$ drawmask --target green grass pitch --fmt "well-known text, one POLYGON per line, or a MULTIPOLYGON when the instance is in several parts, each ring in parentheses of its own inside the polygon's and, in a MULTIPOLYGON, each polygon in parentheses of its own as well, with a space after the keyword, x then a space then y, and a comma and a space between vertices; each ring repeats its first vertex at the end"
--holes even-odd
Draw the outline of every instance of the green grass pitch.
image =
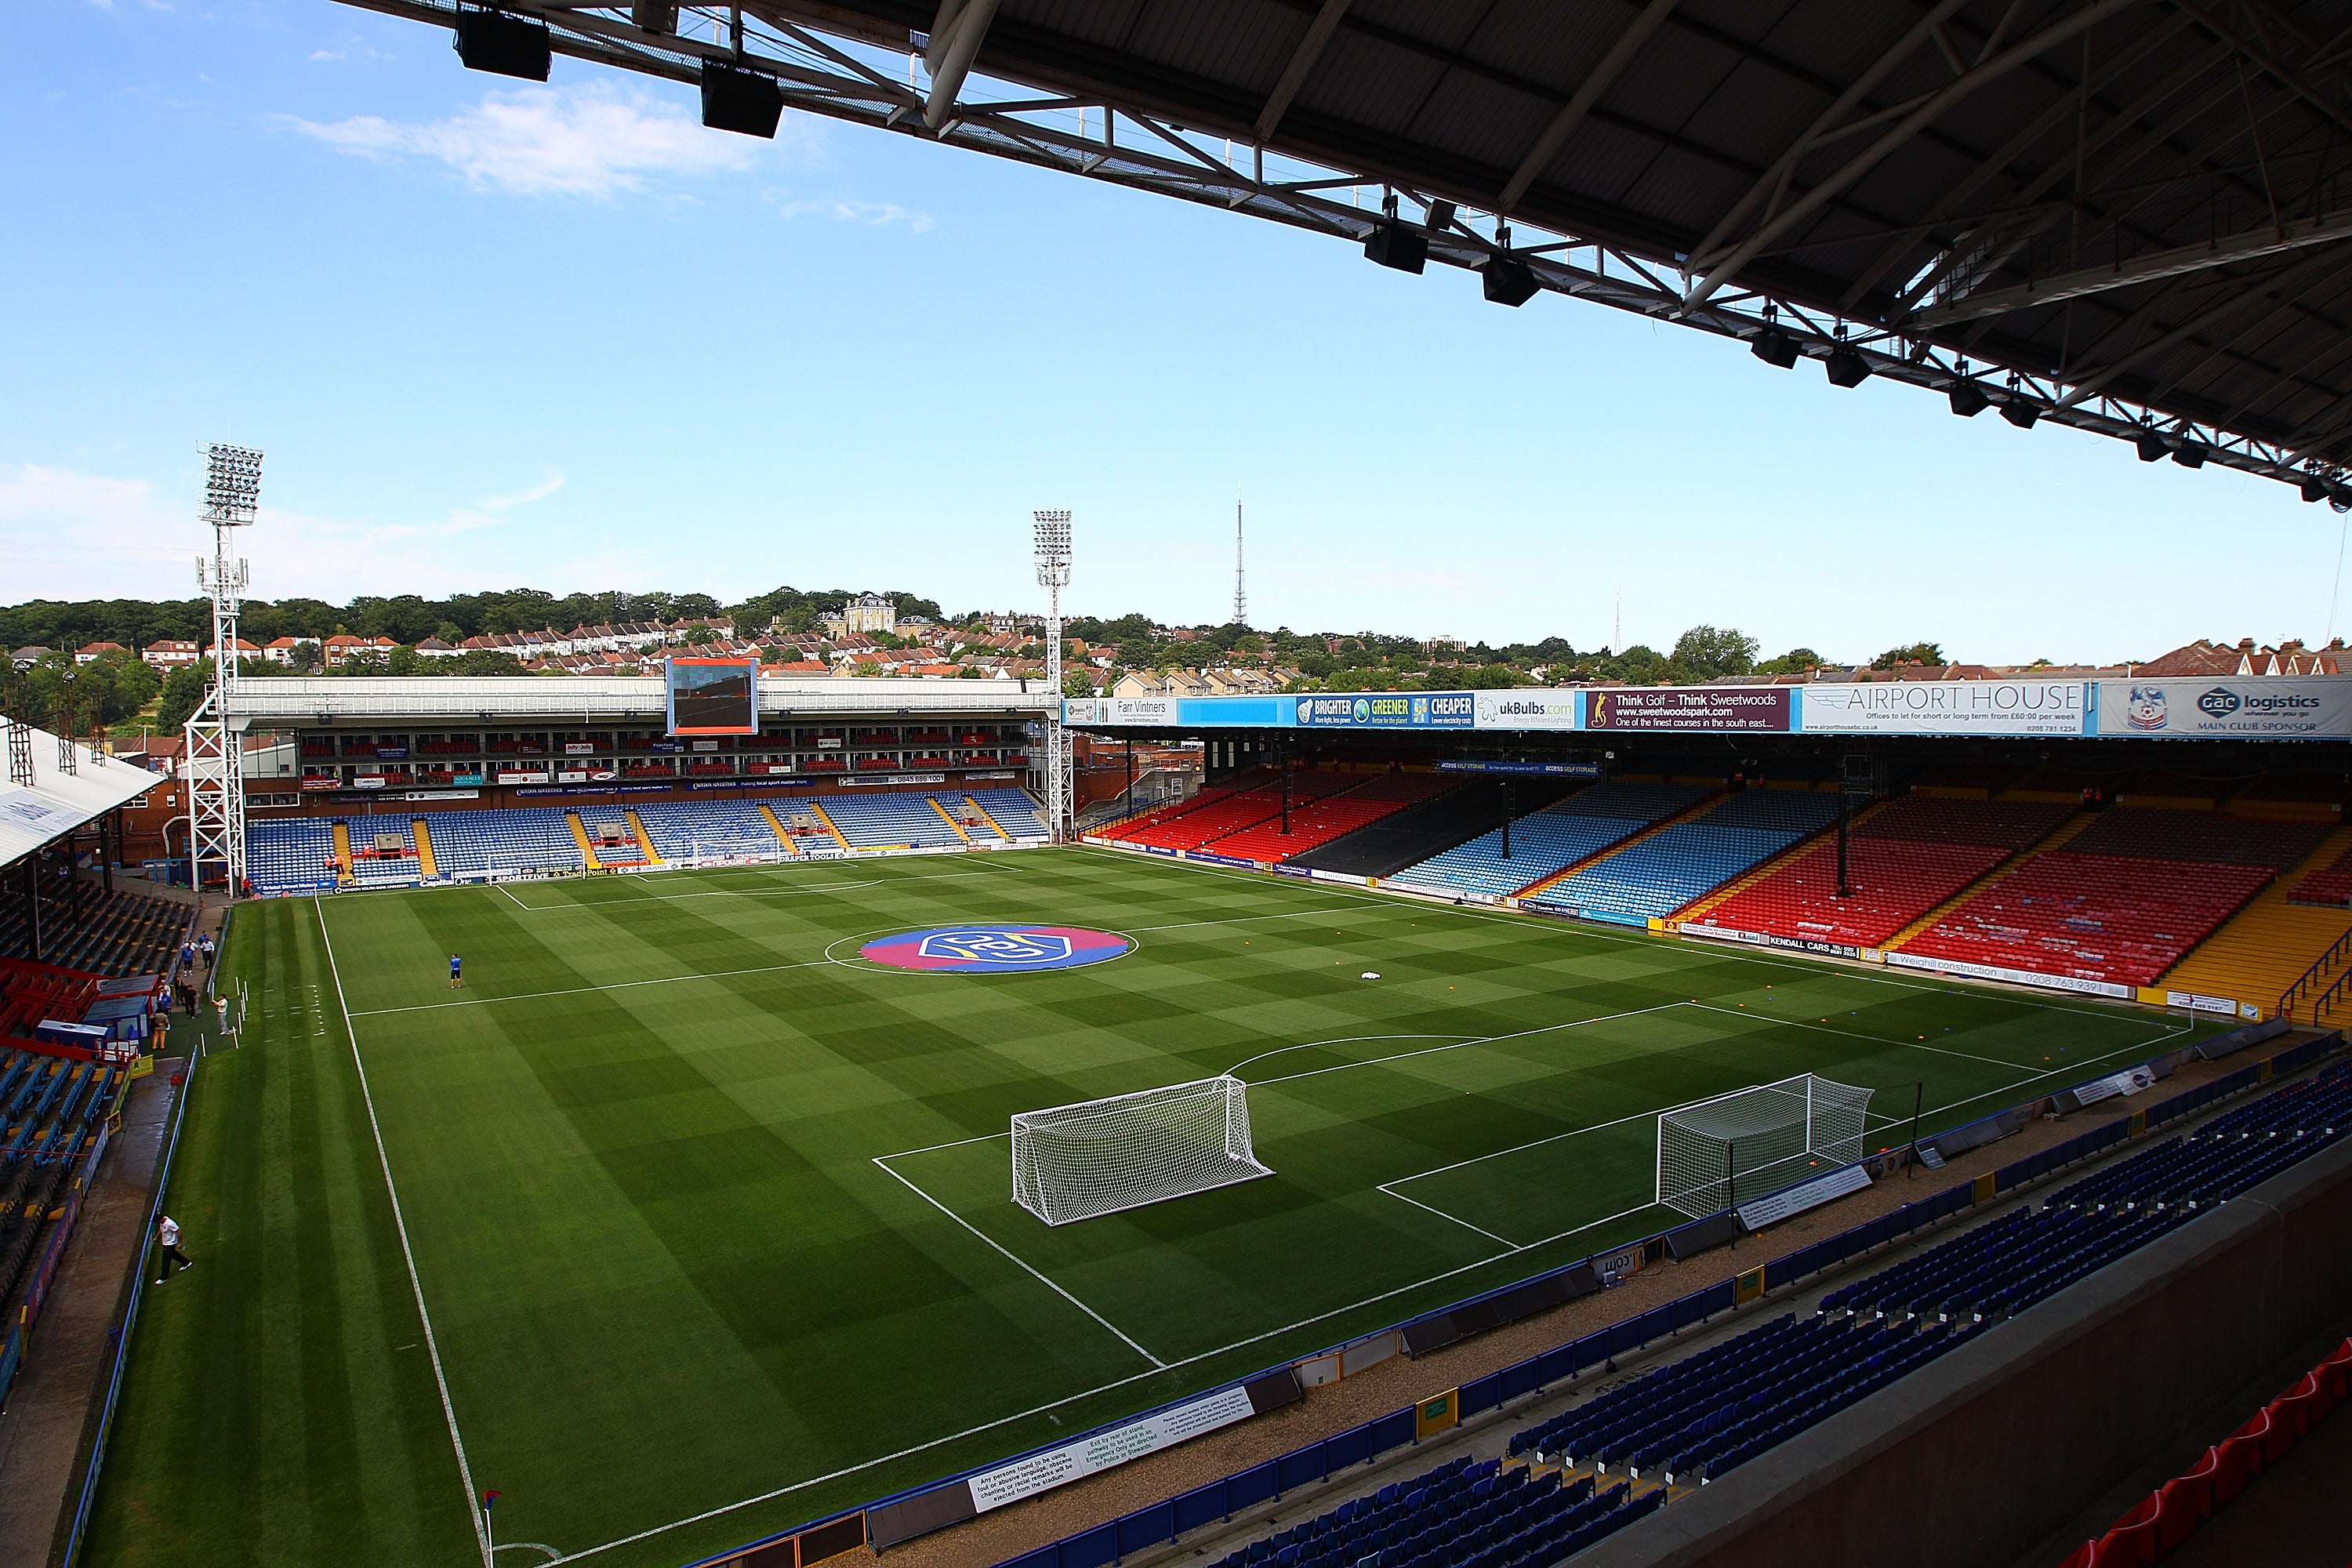
POLYGON ((199 1266, 147 1298, 89 1557, 100 1565, 479 1562, 467 1485, 499 1489, 498 1538, 617 1568, 675 1563, 1081 1429, 1655 1230, 1653 1114, 1674 1104, 1806 1070, 1880 1089, 1877 1143, 1899 1141, 1922 1080, 1930 1131, 2156 1051, 2187 1026, 2148 1013, 1391 899, 1358 890, 1071 850, 710 871, 270 902, 239 910, 226 961, 255 999, 247 1045, 203 1064, 169 1199, 199 1266), (1239 1068, 1267 1179, 1055 1229, 1009 1202, 1009 1115, 1239 1068), (879 971, 855 961, 860 940, 967 920, 1098 926, 1133 936, 1126 958, 1059 972, 988 976, 879 971), (450 951, 465 957, 466 989, 446 986, 450 951))

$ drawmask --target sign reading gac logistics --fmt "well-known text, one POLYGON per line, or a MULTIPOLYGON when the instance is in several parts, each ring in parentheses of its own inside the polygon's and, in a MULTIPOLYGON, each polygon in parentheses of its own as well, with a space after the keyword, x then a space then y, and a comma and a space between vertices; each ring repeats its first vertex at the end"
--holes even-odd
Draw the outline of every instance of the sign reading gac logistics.
POLYGON ((1649 688, 1586 691, 1586 729, 1726 731, 1789 731, 1792 727, 1791 689, 1784 687, 1649 688))
POLYGON ((1461 692, 1328 694, 1297 697, 1294 711, 1295 724, 1308 728, 1472 729, 1475 722, 1475 693, 1461 692))
POLYGON ((2352 677, 2307 677, 2299 679, 2162 678, 2099 681, 2096 731, 2102 736, 2327 738, 2352 738, 2352 677))
POLYGON ((1975 680, 1817 683, 1801 689, 1801 729, 1808 733, 1892 733, 2016 735, 2083 735, 2088 731, 2093 682, 2080 680, 1975 680))

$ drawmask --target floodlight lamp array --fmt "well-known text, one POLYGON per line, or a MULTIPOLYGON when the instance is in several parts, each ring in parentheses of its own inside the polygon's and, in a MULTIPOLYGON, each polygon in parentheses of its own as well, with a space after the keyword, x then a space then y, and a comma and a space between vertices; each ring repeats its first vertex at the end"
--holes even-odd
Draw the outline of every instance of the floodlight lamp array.
POLYGON ((218 526, 243 526, 252 524, 257 506, 263 455, 259 450, 216 443, 208 447, 204 506, 205 521, 218 526))

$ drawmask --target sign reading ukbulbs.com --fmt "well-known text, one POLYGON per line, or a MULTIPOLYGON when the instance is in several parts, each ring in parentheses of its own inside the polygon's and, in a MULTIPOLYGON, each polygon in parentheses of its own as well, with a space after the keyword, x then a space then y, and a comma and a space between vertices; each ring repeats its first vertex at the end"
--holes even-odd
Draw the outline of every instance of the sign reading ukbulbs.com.
POLYGON ((2097 732, 2104 736, 2209 737, 2352 737, 2352 678, 2305 677, 2301 679, 2167 678, 2099 681, 2097 732))

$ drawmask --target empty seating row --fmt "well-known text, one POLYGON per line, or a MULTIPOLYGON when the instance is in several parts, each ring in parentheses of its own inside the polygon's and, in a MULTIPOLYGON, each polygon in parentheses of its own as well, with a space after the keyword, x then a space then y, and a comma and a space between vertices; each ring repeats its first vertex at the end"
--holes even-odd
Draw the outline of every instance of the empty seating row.
POLYGON ((2266 866, 2139 858, 2081 853, 2075 848, 2086 833, 2059 850, 2045 853, 1956 908, 1902 946, 1905 952, 2017 970, 2140 985, 2151 984, 2271 880, 2275 873, 2266 866))
POLYGON ((965 797, 979 806, 1003 834, 1015 840, 1048 837, 1047 828, 1034 801, 1022 790, 1007 787, 970 792, 965 797))
MULTIPOLYGON (((169 968, 173 952, 186 931, 194 910, 189 904, 120 890, 110 893, 94 881, 58 879, 43 882, 38 936, 38 962, 104 976, 162 973, 169 968)), ((35 958, 35 931, 24 900, 11 898, 0 910, 0 957, 35 958)))
POLYGON ((1431 774, 1398 773, 1377 778, 1343 794, 1292 805, 1286 833, 1279 816, 1204 846, 1213 852, 1253 860, 1276 861, 1287 859, 1404 810, 1453 786, 1454 781, 1431 774))
POLYGON ((2076 809, 2072 805, 2052 803, 1958 799, 1913 794, 1893 800, 1855 825, 1852 831, 1855 837, 1881 837, 1924 843, 1986 846, 2011 851, 2021 850, 2053 833, 2076 809))
POLYGON ((2259 867, 2284 871, 2309 856, 2326 837, 2326 826, 2310 822, 2236 819, 2208 811, 2124 806, 2108 809, 2067 846, 2077 853, 2259 867))
MULTIPOLYGON (((1202 848, 1214 840, 1278 817, 1283 806, 1284 783, 1280 773, 1273 773, 1252 788, 1204 790, 1185 801, 1113 826, 1101 837, 1150 847, 1186 850, 1202 848)), ((1289 775, 1288 792, 1295 817, 1299 805, 1367 784, 1364 774, 1297 772, 1289 775)))
POLYGON ((824 798, 822 808, 852 848, 956 847, 966 840, 927 795, 845 793, 824 798))
POLYGON ((1604 850, 1656 822, 1696 805, 1712 792, 1705 786, 1664 784, 1648 781, 1608 781, 1512 822, 1508 829, 1508 854, 1505 853, 1506 830, 1498 827, 1393 874, 1392 879, 1436 890, 1461 891, 1492 897, 1504 897, 1604 850))
POLYGON ((2352 848, 2348 848, 2326 867, 2300 879, 2290 894, 2292 901, 2336 906, 2352 904, 2352 848))
POLYGON ((1216 1568, 1548 1568, 1652 1511, 1664 1501, 1663 1489, 1648 1489, 1638 1499, 1624 1481, 1602 1489, 1590 1475, 1567 1482, 1558 1470, 1536 1474, 1522 1466, 1505 1469, 1494 1459, 1474 1463, 1465 1457, 1403 1483, 1395 1483, 1227 1555, 1216 1568))
POLYGON ((772 858, 794 852, 779 837, 756 802, 656 803, 633 808, 656 854, 668 862, 690 862, 701 858, 740 856, 772 858))

